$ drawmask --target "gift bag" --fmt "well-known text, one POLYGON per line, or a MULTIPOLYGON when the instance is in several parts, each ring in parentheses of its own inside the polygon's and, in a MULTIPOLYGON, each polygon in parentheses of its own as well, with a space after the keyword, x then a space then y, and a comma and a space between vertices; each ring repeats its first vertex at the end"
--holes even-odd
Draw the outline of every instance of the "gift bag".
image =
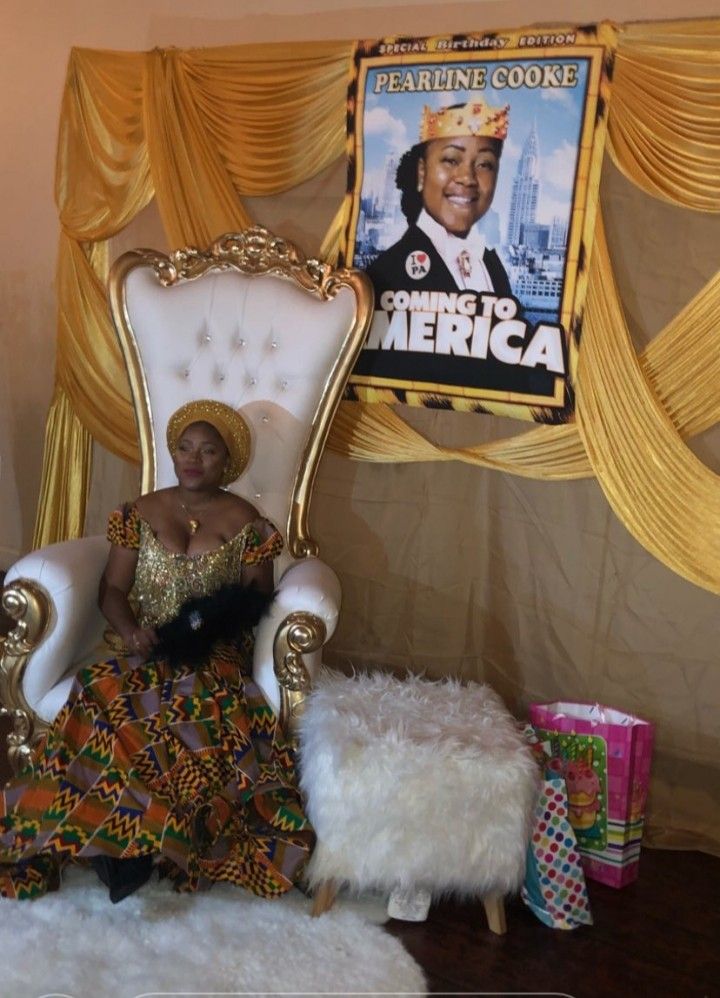
POLYGON ((637 879, 645 804, 648 788, 654 729, 652 724, 636 716, 600 704, 557 702, 530 705, 530 720, 541 740, 550 742, 553 768, 566 779, 568 799, 568 818, 574 829, 586 876, 615 887, 621 887, 637 879))

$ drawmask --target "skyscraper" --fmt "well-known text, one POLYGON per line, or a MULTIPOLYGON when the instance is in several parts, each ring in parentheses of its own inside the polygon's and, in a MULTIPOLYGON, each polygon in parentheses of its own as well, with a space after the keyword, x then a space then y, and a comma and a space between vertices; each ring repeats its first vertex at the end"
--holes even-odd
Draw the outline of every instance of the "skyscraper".
POLYGON ((523 224, 535 224, 539 189, 539 160, 536 124, 534 124, 525 142, 512 187, 508 225, 507 244, 517 245, 523 242, 523 224))
POLYGON ((566 222, 561 218, 555 215, 552 222, 550 240, 550 249, 564 249, 566 245, 567 239, 568 227, 566 222))
POLYGON ((380 204, 385 211, 392 210, 389 206, 394 206, 398 200, 398 192, 396 186, 396 175, 398 164, 397 157, 390 155, 385 159, 384 169, 383 188, 381 192, 381 200, 380 204))

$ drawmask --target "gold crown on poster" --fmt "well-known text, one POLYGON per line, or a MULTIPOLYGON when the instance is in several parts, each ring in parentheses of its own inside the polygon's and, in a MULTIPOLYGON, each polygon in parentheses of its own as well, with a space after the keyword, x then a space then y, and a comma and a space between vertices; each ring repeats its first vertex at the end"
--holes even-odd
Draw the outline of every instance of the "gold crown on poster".
POLYGON ((435 139, 459 136, 490 137, 504 141, 507 135, 509 119, 509 105, 494 108, 481 100, 473 100, 463 105, 433 110, 427 106, 424 107, 419 140, 423 142, 435 139))

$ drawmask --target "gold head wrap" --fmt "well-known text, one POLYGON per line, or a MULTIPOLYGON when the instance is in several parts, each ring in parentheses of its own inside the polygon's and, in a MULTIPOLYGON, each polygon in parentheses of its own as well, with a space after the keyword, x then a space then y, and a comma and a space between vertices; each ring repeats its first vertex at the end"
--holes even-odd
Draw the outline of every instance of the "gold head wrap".
POLYGON ((170 453, 174 456, 181 436, 190 425, 199 422, 206 422, 213 426, 220 435, 227 448, 229 456, 228 465, 222 480, 222 485, 229 485, 241 475, 249 460, 251 447, 250 431, 247 423, 237 410, 226 404, 214 400, 202 399, 192 401, 182 406, 171 415, 167 425, 167 443, 170 453))
POLYGON ((489 137, 504 141, 507 136, 510 106, 492 107, 481 99, 475 99, 464 105, 433 110, 429 106, 424 107, 420 130, 419 140, 423 142, 435 139, 460 136, 481 137, 489 137))

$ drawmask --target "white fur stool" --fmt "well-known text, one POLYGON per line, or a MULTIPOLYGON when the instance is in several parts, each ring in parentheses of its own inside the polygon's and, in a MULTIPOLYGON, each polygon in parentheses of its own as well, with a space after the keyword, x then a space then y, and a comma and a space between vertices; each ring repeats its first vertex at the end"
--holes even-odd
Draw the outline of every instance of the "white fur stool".
POLYGON ((318 841, 306 875, 314 891, 316 915, 330 907, 341 883, 357 891, 373 889, 428 890, 434 895, 482 896, 492 931, 505 932, 503 897, 520 888, 538 785, 538 771, 527 744, 501 700, 488 686, 454 681, 431 682, 411 675, 402 680, 381 672, 348 676, 322 671, 300 722, 301 784, 318 841))

